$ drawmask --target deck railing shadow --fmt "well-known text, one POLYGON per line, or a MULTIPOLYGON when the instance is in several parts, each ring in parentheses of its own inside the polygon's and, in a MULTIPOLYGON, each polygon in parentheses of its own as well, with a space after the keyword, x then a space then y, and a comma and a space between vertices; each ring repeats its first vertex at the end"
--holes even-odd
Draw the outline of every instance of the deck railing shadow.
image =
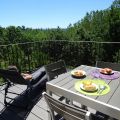
POLYGON ((12 101, 12 105, 4 107, 1 111, 0 116, 0 120, 26 120, 29 114, 33 108, 42 97, 42 92, 45 91, 46 85, 45 87, 47 79, 46 80, 45 78, 44 83, 39 82, 34 86, 33 87, 31 91, 30 98, 30 100, 28 101, 28 99, 27 99, 25 94, 27 94, 26 90, 21 93, 23 95, 21 96, 22 95, 17 96, 13 102, 12 101), (27 109, 23 107, 25 106, 28 105, 27 109), (17 104, 20 107, 16 107, 17 104), (27 103, 29 102, 30 102, 31 103, 27 103))

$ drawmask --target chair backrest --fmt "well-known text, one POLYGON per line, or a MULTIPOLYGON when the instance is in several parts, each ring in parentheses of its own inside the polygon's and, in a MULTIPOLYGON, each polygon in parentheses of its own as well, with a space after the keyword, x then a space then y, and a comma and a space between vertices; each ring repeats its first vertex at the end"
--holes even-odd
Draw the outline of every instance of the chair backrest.
POLYGON ((67 72, 66 66, 64 61, 62 60, 55 62, 51 64, 45 65, 45 68, 48 78, 49 81, 53 79, 59 75, 63 73, 67 72))
POLYGON ((27 85, 28 83, 28 81, 23 78, 19 72, 10 70, 0 69, 0 76, 4 78, 2 79, 6 79, 4 80, 12 82, 14 83, 27 85))
POLYGON ((96 67, 102 68, 106 68, 107 67, 117 71, 120 71, 120 63, 116 63, 108 62, 100 61, 96 61, 96 67))
POLYGON ((89 120, 90 118, 90 112, 87 111, 73 106, 62 102, 53 98, 53 97, 49 95, 45 92, 44 91, 43 95, 47 103, 50 110, 50 115, 51 113, 52 120, 55 120, 55 117, 54 112, 55 112, 65 119, 66 120, 89 120))

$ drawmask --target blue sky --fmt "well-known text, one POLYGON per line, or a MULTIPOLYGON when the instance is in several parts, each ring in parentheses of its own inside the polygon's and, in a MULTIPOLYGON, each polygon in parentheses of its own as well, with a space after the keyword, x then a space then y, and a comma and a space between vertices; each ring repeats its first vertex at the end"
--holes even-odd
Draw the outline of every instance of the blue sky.
POLYGON ((86 12, 94 11, 99 10, 103 10, 109 7, 111 7, 110 6, 114 0, 0 0, 0 26, 5 27, 7 27, 11 25, 17 26, 21 26, 24 25, 25 27, 36 28, 54 28, 58 27, 58 26, 62 28, 66 28, 70 23, 73 24, 82 19, 86 14, 86 12))

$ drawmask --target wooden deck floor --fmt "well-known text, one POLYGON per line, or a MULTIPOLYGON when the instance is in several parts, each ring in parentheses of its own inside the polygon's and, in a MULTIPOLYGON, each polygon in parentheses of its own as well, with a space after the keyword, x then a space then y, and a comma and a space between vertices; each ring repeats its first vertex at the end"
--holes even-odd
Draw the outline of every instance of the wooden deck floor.
MULTIPOLYGON (((23 110, 22 112, 21 109, 18 107, 17 106, 13 112, 12 114, 10 110, 10 114, 8 115, 6 115, 6 112, 3 114, 6 109, 7 109, 9 108, 5 107, 4 102, 4 86, 0 86, 0 115, 2 115, 2 113, 5 117, 5 115, 8 116, 8 117, 3 119, 0 117, 0 120, 7 120, 11 120, 11 119, 9 119, 9 116, 13 115, 14 116, 13 114, 18 114, 16 115, 20 116, 20 119, 21 120, 48 120, 49 110, 45 101, 43 97, 41 96, 39 100, 34 106, 27 114, 26 111, 23 110), (26 118, 24 115, 24 114, 27 116, 26 118)), ((16 91, 18 93, 22 93, 26 88, 26 86, 22 85, 17 85, 13 86, 9 89, 12 91, 16 91)), ((76 104, 76 106, 80 106, 80 104, 76 102, 73 104, 76 104)), ((54 95, 53 96, 53 97, 58 99, 58 96, 54 95)), ((88 109, 94 113, 95 111, 90 109, 88 109)), ((12 118, 12 120, 18 120, 19 120, 19 119, 14 119, 12 118)), ((13 97, 15 97, 14 95, 13 97)), ((8 111, 7 113, 8 114, 8 111)))
MULTIPOLYGON (((41 98, 40 98, 36 105, 33 107, 26 119, 27 120, 48 120, 48 110, 47 105, 43 97, 41 98)), ((0 114, 1 112, 1 115, 4 110, 4 109, 8 109, 4 106, 4 90, 1 90, 5 87, 3 86, 1 86, 0 89, 0 114)), ((17 86, 12 86, 11 89, 11 91, 17 91, 15 92, 20 93, 24 91, 26 87, 27 86, 21 85, 15 85, 17 86)), ((18 111, 19 116, 21 114, 21 115, 24 114, 20 112, 20 114, 18 111)), ((1 118, 0 120, 2 120, 1 118)), ((6 118, 5 120, 7 120, 6 118)))

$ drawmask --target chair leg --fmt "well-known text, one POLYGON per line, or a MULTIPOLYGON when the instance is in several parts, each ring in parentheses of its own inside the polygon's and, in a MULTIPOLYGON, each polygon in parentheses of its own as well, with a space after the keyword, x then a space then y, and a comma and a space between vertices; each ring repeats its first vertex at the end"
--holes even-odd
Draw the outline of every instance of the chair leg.
POLYGON ((9 87, 11 86, 11 83, 9 82, 8 81, 6 87, 5 85, 5 89, 4 102, 5 106, 9 105, 8 104, 8 102, 6 100, 7 95, 9 87))
MULTIPOLYGON (((14 98, 7 97, 7 94, 10 92, 8 90, 11 85, 11 82, 7 82, 7 83, 5 87, 5 92, 4 99, 4 103, 6 107, 9 105, 10 105, 23 108, 26 109, 30 109, 27 107, 29 107, 31 100, 31 95, 30 95, 32 88, 31 86, 28 86, 26 90, 27 101, 27 105, 25 106, 19 106, 12 104, 8 102, 7 103, 7 98, 12 99, 10 100, 14 100, 14 98)), ((15 94, 17 93, 13 93, 11 94, 15 94)), ((19 93, 18 95, 20 95, 19 93)))

